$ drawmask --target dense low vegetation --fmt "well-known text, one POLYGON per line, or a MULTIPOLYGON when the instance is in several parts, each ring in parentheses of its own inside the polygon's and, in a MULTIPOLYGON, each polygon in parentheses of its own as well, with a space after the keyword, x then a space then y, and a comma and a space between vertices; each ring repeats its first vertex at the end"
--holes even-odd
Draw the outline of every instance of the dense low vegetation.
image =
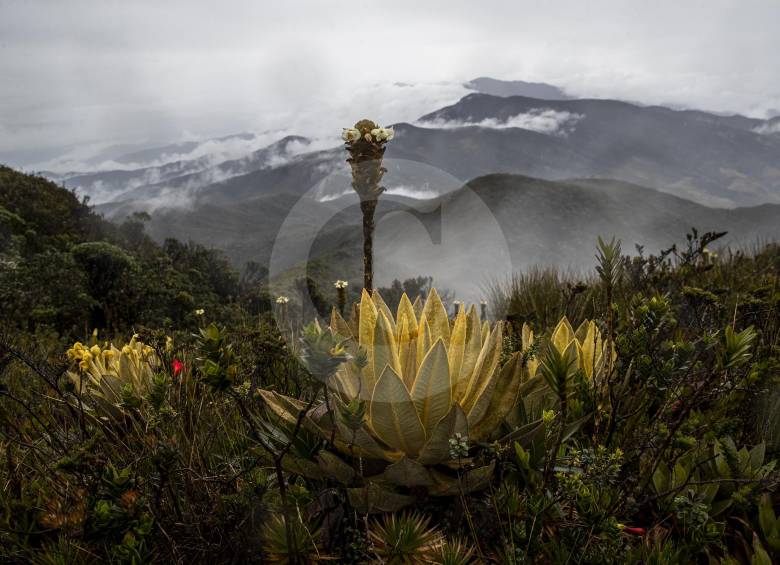
POLYGON ((692 232, 687 241, 660 254, 624 256, 617 242, 597 245, 594 275, 579 279, 551 270, 532 271, 493 287, 486 310, 459 308, 435 292, 426 278, 399 282, 372 295, 320 293, 313 281, 301 280, 299 290, 316 296, 306 318, 322 320, 302 326, 293 302, 276 304, 264 293, 262 268, 240 279, 214 251, 170 240, 160 247, 143 235, 143 217, 135 217, 118 226, 105 223, 73 195, 45 181, 0 168, 2 338, 0 342, 0 546, 7 561, 40 563, 253 562, 309 563, 330 560, 347 563, 772 563, 780 553, 780 496, 776 463, 780 452, 780 247, 771 244, 749 253, 713 252, 720 234, 692 232))

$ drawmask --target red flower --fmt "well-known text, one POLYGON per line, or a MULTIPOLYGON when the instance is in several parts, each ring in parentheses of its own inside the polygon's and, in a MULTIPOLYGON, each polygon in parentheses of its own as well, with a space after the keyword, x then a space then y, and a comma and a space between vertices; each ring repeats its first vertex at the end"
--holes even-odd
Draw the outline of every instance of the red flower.
POLYGON ((183 362, 178 359, 173 359, 172 364, 173 376, 176 377, 184 370, 185 366, 183 362))
POLYGON ((641 527, 628 527, 628 526, 623 528, 623 531, 627 533, 635 535, 642 536, 646 534, 646 529, 641 527))

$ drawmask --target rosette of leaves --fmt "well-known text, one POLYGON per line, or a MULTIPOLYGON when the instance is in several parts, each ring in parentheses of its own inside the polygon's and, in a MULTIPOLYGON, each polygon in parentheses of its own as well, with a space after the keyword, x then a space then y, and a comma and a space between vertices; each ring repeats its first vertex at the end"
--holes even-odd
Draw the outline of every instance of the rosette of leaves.
POLYGON ((106 344, 102 347, 96 343, 89 348, 78 341, 66 352, 69 359, 76 363, 76 367, 66 373, 77 393, 88 396, 93 402, 96 410, 102 415, 119 422, 127 413, 128 409, 139 406, 143 398, 147 396, 153 388, 160 363, 159 358, 153 348, 138 340, 134 335, 128 344, 118 348, 112 344, 106 344))
POLYGON ((584 320, 575 331, 565 315, 559 322, 551 335, 550 343, 562 356, 571 345, 576 355, 576 365, 588 382, 592 383, 602 378, 609 367, 609 358, 611 353, 613 362, 616 356, 615 348, 610 346, 609 340, 604 338, 597 324, 591 320, 584 320))
MULTIPOLYGON (((481 322, 475 308, 463 309, 451 321, 436 291, 432 289, 425 303, 414 304, 403 294, 395 316, 377 293, 363 292, 356 320, 350 325, 334 310, 329 332, 343 337, 351 358, 327 380, 327 399, 305 414, 304 427, 332 444, 341 455, 322 450, 318 457, 324 474, 347 484, 361 480, 345 458, 362 458, 369 475, 363 488, 349 489, 352 505, 379 510, 393 510, 411 501, 409 497, 387 491, 386 486, 421 487, 434 495, 449 495, 484 487, 492 473, 493 463, 482 465, 464 449, 453 460, 450 439, 457 437, 468 446, 491 439, 514 404, 528 375, 519 353, 510 354, 502 363, 503 325, 481 322)), ((261 391, 270 411, 289 425, 296 423, 305 405, 300 401, 269 391, 261 391)))

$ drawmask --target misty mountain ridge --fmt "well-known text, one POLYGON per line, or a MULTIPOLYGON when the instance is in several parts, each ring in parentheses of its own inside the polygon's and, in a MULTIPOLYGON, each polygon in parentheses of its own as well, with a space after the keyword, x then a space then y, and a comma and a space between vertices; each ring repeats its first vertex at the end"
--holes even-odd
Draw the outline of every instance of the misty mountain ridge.
POLYGON ((711 206, 732 207, 780 201, 780 143, 777 137, 755 132, 765 121, 733 116, 721 116, 690 110, 677 111, 658 106, 643 107, 612 100, 572 100, 540 102, 526 97, 498 97, 482 94, 470 94, 453 105, 423 116, 418 123, 437 129, 454 129, 473 132, 474 136, 485 137, 476 130, 501 129, 511 133, 506 141, 521 153, 534 151, 520 137, 529 137, 525 130, 515 129, 514 124, 526 122, 540 124, 537 130, 548 134, 543 143, 544 151, 537 157, 550 164, 551 174, 541 174, 520 170, 510 157, 502 168, 481 172, 513 172, 554 179, 575 176, 594 176, 612 178, 651 187, 711 206))
MULTIPOLYGON (((458 288, 452 253, 447 268, 435 266, 447 253, 424 244, 426 209, 455 211, 448 239, 469 250, 486 231, 468 207, 478 209, 500 228, 474 257, 461 263, 489 273, 547 263, 579 269, 592 264, 592 245, 598 235, 618 235, 629 249, 636 243, 656 250, 682 240, 690 227, 730 231, 729 244, 744 245, 758 238, 777 238, 778 207, 759 205, 780 202, 780 137, 774 133, 780 121, 632 104, 613 100, 572 99, 550 90, 543 99, 511 94, 531 83, 505 83, 506 97, 475 92, 412 123, 395 124, 396 135, 385 153, 387 195, 381 200, 377 239, 378 276, 413 276, 424 273, 446 278, 448 286, 458 288), (484 254, 489 245, 508 246, 505 251, 484 254), (392 214, 412 206, 417 215, 392 214)), ((147 230, 158 240, 173 237, 222 248, 238 268, 251 261, 267 264, 274 246, 283 251, 288 269, 314 258, 339 254, 341 262, 359 258, 360 236, 358 203, 352 192, 350 170, 338 139, 316 140, 288 135, 234 159, 213 160, 208 155, 135 170, 98 172, 66 179, 86 193, 102 189, 107 196, 96 209, 117 221, 140 209, 152 214, 147 230), (316 236, 312 251, 298 249, 301 236, 316 236), (293 210, 296 218, 290 232, 276 235, 293 210), (322 217, 332 218, 319 234, 316 227, 322 217)), ((493 88, 496 82, 480 81, 476 86, 493 88)))
POLYGON ((527 82, 519 80, 500 80, 488 77, 479 77, 464 83, 465 87, 480 93, 496 96, 506 97, 507 96, 523 96, 546 100, 564 100, 573 98, 562 89, 558 87, 547 83, 531 82, 527 82))
MULTIPOLYGON (((502 92, 506 96, 473 93, 452 105, 422 116, 415 124, 396 124, 397 140, 388 146, 387 158, 421 162, 454 177, 460 184, 473 177, 498 172, 515 173, 555 180, 593 176, 619 179, 663 190, 710 206, 729 207, 779 201, 780 169, 777 164, 780 153, 780 121, 755 119, 737 115, 725 116, 694 110, 672 110, 659 106, 642 106, 611 100, 573 100, 557 87, 541 83, 496 80, 482 77, 466 83, 473 88, 502 92), (515 92, 532 92, 550 99, 516 96, 515 92)), ((302 137, 289 136, 235 159, 218 160, 207 156, 138 169, 59 176, 55 179, 92 196, 110 217, 134 207, 151 211, 163 206, 190 206, 200 201, 222 201, 284 191, 300 194, 318 183, 333 184, 332 174, 341 175, 336 185, 342 185, 347 171, 336 139, 305 143, 302 137), (289 151, 290 140, 297 140, 295 151, 289 151), (273 173, 259 171, 280 168, 273 173)), ((397 170, 385 177, 397 188, 427 196, 456 188, 449 182, 447 190, 435 188, 442 183, 397 170)), ((143 152, 135 151, 118 158, 125 162, 143 155, 151 157, 190 147, 174 145, 143 152)), ((344 186, 320 189, 324 198, 333 198, 344 192, 344 186)), ((216 138, 249 140, 250 133, 216 138)))
MULTIPOLYGON (((594 243, 598 236, 615 236, 623 241, 625 252, 632 253, 637 243, 652 253, 682 241, 689 229, 729 231, 722 243, 733 248, 750 248, 755 242, 780 239, 780 205, 767 204, 755 207, 731 209, 711 208, 656 190, 610 179, 581 179, 553 181, 517 175, 495 174, 478 177, 441 197, 423 200, 394 195, 381 198, 377 213, 376 256, 377 282, 388 285, 393 279, 425 274, 433 276, 441 285, 477 300, 485 278, 502 276, 537 265, 553 265, 577 271, 592 268, 594 243)), ((205 203, 188 210, 161 210, 153 215, 147 229, 158 241, 166 237, 189 238, 223 249, 236 267, 252 260, 267 266, 273 249, 283 258, 281 268, 292 269, 318 258, 330 257, 333 274, 359 272, 362 245, 358 199, 353 193, 328 201, 280 192, 247 199, 239 203, 205 203), (302 242, 312 240, 311 249, 302 242), (321 227, 323 218, 331 218, 321 227)))

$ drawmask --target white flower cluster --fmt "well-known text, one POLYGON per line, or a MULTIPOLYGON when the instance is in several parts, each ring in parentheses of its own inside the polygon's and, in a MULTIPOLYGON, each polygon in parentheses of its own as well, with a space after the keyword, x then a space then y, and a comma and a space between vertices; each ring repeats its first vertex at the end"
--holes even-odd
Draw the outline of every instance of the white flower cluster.
MULTIPOLYGON (((373 129, 370 133, 366 133, 364 137, 367 142, 385 142, 391 140, 394 136, 394 130, 391 128, 380 128, 382 127, 373 129)), ((361 134, 359 130, 355 128, 343 128, 342 135, 342 139, 349 144, 359 140, 361 136, 361 134)))
POLYGON ((345 280, 337 280, 334 284, 334 286, 338 289, 343 289, 347 287, 349 283, 345 280))
POLYGON ((355 128, 343 128, 342 137, 344 141, 349 143, 357 141, 361 136, 360 131, 355 128))
POLYGON ((377 142, 387 141, 391 140, 394 136, 394 130, 391 128, 380 128, 372 129, 371 134, 377 142))
POLYGON ((203 309, 197 309, 193 311, 196 316, 202 316, 205 314, 205 310, 203 309))
POLYGON ((276 298, 276 303, 282 305, 282 304, 286 304, 289 302, 289 298, 287 296, 281 295, 276 298))

